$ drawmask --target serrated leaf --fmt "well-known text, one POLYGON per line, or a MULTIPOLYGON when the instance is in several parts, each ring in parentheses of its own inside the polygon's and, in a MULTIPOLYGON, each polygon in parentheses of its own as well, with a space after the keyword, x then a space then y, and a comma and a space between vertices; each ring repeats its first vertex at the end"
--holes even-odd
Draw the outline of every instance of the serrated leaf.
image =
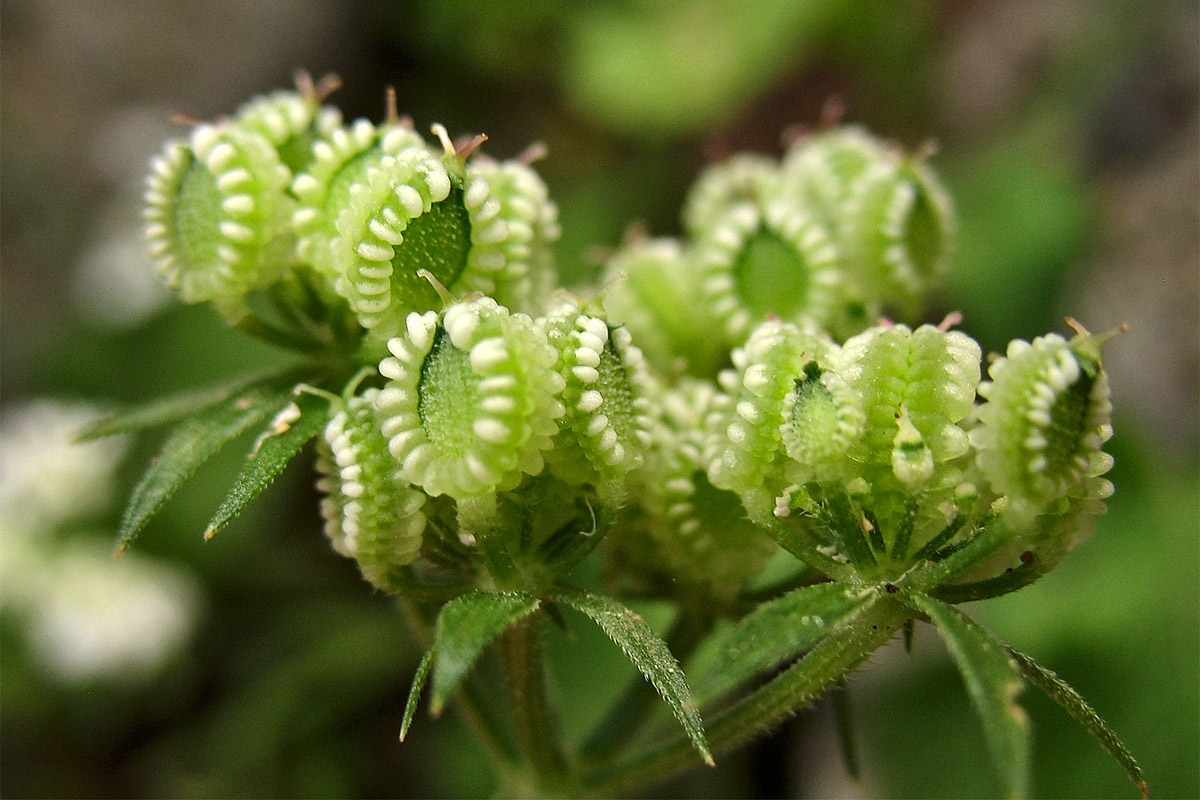
POLYGON ((440 714, 446 701, 469 670, 481 651, 508 627, 536 610, 541 602, 535 596, 522 592, 475 592, 455 599, 444 605, 438 617, 433 648, 436 652, 433 669, 433 694, 431 705, 434 715, 440 714))
POLYGON ((1132 754, 1098 714, 1075 689, 1065 682, 1055 673, 1037 662, 1033 658, 1007 645, 1005 649, 1014 660, 1022 675, 1033 685, 1040 689, 1097 739, 1100 743, 1122 766, 1144 797, 1148 795, 1148 788, 1141 769, 1132 754))
POLYGON ((943 635, 950 653, 962 675, 982 723, 989 751, 1005 787, 1006 794, 1011 797, 1028 796, 1030 763, 1030 739, 1028 718, 1016 699, 1023 686, 1020 674, 1004 643, 953 606, 919 592, 903 589, 899 597, 910 607, 926 615, 943 635))
POLYGON ((703 682, 703 698, 713 699, 748 679, 799 655, 829 633, 846 625, 866 607, 877 595, 875 591, 840 583, 823 583, 798 589, 761 605, 743 619, 725 640, 710 668, 709 677, 703 682))
POLYGON ((328 400, 311 394, 304 394, 297 397, 274 418, 252 448, 248 462, 210 522, 204 534, 207 540, 240 513, 250 501, 270 485, 288 463, 308 441, 317 436, 327 423, 330 416, 328 400))
POLYGON ((159 456, 150 466, 134 489, 120 525, 118 552, 123 552, 146 523, 193 473, 205 461, 227 442, 277 412, 290 400, 290 389, 268 386, 254 386, 233 395, 180 424, 167 439, 159 456))
POLYGON ((556 595, 553 599, 570 606, 590 617, 622 650, 646 679, 653 685, 683 727, 696 750, 710 766, 714 763, 705 737, 699 712, 681 668, 663 640, 635 613, 612 599, 588 593, 573 592, 556 595))
POLYGON ((412 723, 418 704, 420 696, 428 676, 436 649, 431 647, 425 654, 419 664, 413 680, 403 717, 399 738, 403 742, 412 723))
POLYGON ((272 382, 285 375, 300 375, 303 369, 290 364, 285 370, 278 368, 248 376, 220 385, 188 390, 155 400, 148 403, 120 411, 90 424, 77 434, 76 441, 81 443, 122 433, 142 430, 177 421, 196 414, 221 402, 253 385, 272 382))

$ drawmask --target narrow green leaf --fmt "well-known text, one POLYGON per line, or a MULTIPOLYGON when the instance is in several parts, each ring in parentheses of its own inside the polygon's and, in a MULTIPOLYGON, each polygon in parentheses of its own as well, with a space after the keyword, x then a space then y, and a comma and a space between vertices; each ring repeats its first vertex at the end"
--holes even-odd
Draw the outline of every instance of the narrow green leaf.
POLYGON ((1028 796, 1030 763, 1030 739, 1028 718, 1016 699, 1023 686, 1017 666, 1009 655, 1003 642, 952 606, 922 593, 903 589, 899 596, 911 608, 926 615, 942 634, 963 678, 982 722, 989 751, 1002 779, 1007 795, 1011 797, 1028 796))
POLYGON ((743 619, 725 640, 699 689, 704 702, 715 698, 752 677, 798 656, 824 636, 849 624, 877 595, 877 590, 841 583, 824 583, 801 588, 761 605, 743 619))
POLYGON ((225 384, 184 391, 124 410, 91 423, 77 435, 76 441, 81 443, 122 433, 143 430, 189 417, 226 400, 250 386, 272 381, 285 375, 301 375, 302 368, 290 364, 285 370, 278 368, 243 377, 225 384))
POLYGON ((159 457, 153 462, 134 489, 120 526, 118 552, 123 552, 146 523, 192 474, 195 470, 224 444, 283 408, 290 398, 290 390, 278 387, 254 386, 227 398, 180 424, 168 438, 159 457))
POLYGON ((1006 646, 1007 653, 1014 659, 1022 675, 1032 684, 1043 691, 1048 697, 1062 707, 1071 717, 1084 726, 1120 764, 1144 797, 1148 796, 1148 788, 1141 769, 1132 754, 1098 714, 1079 693, 1052 671, 1038 663, 1031 657, 1011 647, 1006 646))
POLYGON ((297 397, 278 414, 252 448, 248 462, 206 529, 205 538, 210 538, 243 510, 252 499, 266 489, 307 442, 319 434, 330 418, 329 400, 308 393, 297 397))
POLYGON ((431 707, 435 715, 440 714, 446 701, 466 674, 481 651, 509 626, 527 616, 538 608, 540 601, 533 595, 522 592, 476 592, 456 598, 446 604, 440 612, 435 632, 434 647, 436 654, 433 670, 433 693, 431 707))
POLYGON ((554 599, 576 609, 591 618, 617 644, 655 688, 680 722, 696 750, 710 766, 714 763, 705 738, 701 718, 681 668, 663 640, 634 612, 611 599, 589 593, 571 592, 558 595, 554 599))
POLYGON ((399 738, 403 742, 412 723, 418 704, 420 696, 426 682, 436 649, 431 647, 424 655, 416 671, 404 712, 399 738))

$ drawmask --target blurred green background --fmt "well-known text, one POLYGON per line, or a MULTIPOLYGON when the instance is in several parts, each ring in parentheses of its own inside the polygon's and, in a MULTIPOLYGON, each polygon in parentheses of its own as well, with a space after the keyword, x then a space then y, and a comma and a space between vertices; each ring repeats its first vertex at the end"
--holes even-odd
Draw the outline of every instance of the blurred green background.
MULTIPOLYGON (((208 118, 231 112, 253 94, 290 85, 293 69, 340 73, 345 85, 333 98, 349 117, 380 117, 387 84, 421 127, 439 120, 455 134, 486 131, 488 152, 505 158, 542 139, 551 153, 539 166, 561 208, 560 262, 566 281, 583 282, 635 219, 657 234, 675 234, 686 186, 705 161, 745 148, 778 155, 783 130, 814 122, 831 96, 845 101, 847 118, 913 149, 933 139, 938 167, 957 202, 961 226, 953 271, 929 318, 957 309, 987 350, 1057 329, 1069 313, 1094 330, 1131 325, 1107 350, 1116 406, 1114 496, 1094 538, 1038 585, 970 611, 1078 687, 1141 759, 1154 797, 1200 797, 1200 483, 1198 479, 1198 14, 1195 2, 1100 0, 792 0, 429 2, 6 0, 0 7, 3 382, 0 386, 0 791, 5 797, 485 796, 493 789, 486 765, 455 718, 421 720, 403 747, 395 739, 417 652, 393 606, 329 548, 321 533, 309 464, 296 464, 228 530, 206 545, 199 534, 245 450, 230 449, 201 471, 119 563, 107 556, 122 495, 159 445, 155 435, 83 452, 61 446, 79 415, 239 374, 281 356, 222 327, 208 308, 181 308, 158 287, 139 248, 139 196, 147 161, 174 129, 172 112, 208 118)), ((853 783, 841 765, 826 703, 796 718, 773 737, 653 791, 654 796, 989 797, 997 791, 964 689, 931 629, 920 629, 913 657, 889 647, 850 681, 864 777, 853 783)), ((1122 771, 1057 708, 1028 693, 1036 744, 1035 793, 1047 797, 1135 797, 1122 771)), ((553 647, 568 736, 597 717, 630 673, 584 629, 553 647)))

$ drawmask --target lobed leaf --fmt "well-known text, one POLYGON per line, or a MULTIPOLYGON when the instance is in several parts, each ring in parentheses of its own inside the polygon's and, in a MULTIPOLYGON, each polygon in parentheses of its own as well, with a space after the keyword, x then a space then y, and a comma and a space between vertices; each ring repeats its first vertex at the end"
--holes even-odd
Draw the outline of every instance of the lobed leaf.
POLYGON ((154 460, 133 491, 120 525, 118 552, 124 552, 147 522, 193 473, 203 463, 223 445, 284 407, 291 395, 290 388, 268 385, 259 385, 244 389, 207 408, 178 426, 167 439, 158 458, 154 460))
POLYGON ((590 617, 622 650, 658 692, 683 727, 696 750, 708 765, 714 764, 704 733, 701 718, 681 668, 663 640, 635 613, 612 599, 584 592, 571 592, 557 595, 552 599, 570 606, 590 617))
POLYGON ((434 715, 440 714, 448 698, 468 672, 481 651, 509 626, 534 612, 540 605, 538 598, 525 592, 475 592, 449 601, 442 609, 437 620, 433 649, 436 653, 433 669, 433 694, 431 706, 434 715))
POLYGON ((964 680, 981 720, 991 757, 999 772, 1008 797, 1024 797, 1028 795, 1030 764, 1030 738, 1028 718, 1016 698, 1023 686, 1020 673, 1005 644, 953 606, 919 592, 903 589, 899 597, 910 607, 926 615, 942 634, 964 680))
POLYGON ((1052 671, 1038 663, 1031 657, 1007 645, 1005 650, 1015 662, 1022 675, 1033 685, 1040 689, 1097 739, 1100 743, 1122 766, 1144 797, 1148 796, 1148 787, 1140 767, 1133 756, 1117 736, 1078 692, 1052 671))
POLYGON ((215 513, 204 534, 206 539, 211 537, 240 513, 251 500, 266 489, 307 442, 317 436, 328 422, 330 415, 329 400, 310 394, 299 395, 279 413, 256 442, 249 456, 249 460, 223 502, 215 513))
POLYGON ((878 596, 874 590, 842 583, 824 583, 801 588, 761 605, 740 621, 737 627, 730 633, 719 651, 701 688, 705 699, 713 699, 748 679, 799 655, 825 636, 851 623, 878 596))

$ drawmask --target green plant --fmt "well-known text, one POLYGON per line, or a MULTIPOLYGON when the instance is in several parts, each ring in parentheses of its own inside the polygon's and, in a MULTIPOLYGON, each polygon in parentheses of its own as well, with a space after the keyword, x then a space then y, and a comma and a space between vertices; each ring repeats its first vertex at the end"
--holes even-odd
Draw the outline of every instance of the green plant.
POLYGON ((439 125, 433 146, 391 108, 383 124, 345 124, 308 80, 296 91, 253 101, 226 122, 200 125, 156 160, 147 191, 148 237, 160 272, 187 302, 211 301, 228 322, 297 354, 277 369, 216 389, 154 403, 93 425, 85 437, 180 422, 133 493, 120 533, 121 550, 206 457, 245 431, 263 430, 207 532, 210 537, 238 514, 310 440, 316 439, 326 529, 336 551, 356 560, 368 582, 397 597, 426 647, 400 731, 407 734, 427 681, 435 715, 452 702, 464 712, 495 761, 503 792, 518 796, 630 792, 760 735, 841 681, 900 631, 910 640, 917 621, 938 627, 968 688, 1006 795, 1028 794, 1029 730, 1016 697, 1025 681, 1043 690, 1095 735, 1145 792, 1141 771, 1114 734, 1070 686, 965 616, 954 604, 1015 592, 1049 571, 1089 533, 1108 493, 1110 408, 1099 337, 1071 321, 1077 335, 1013 342, 981 382, 981 349, 950 317, 939 326, 878 322, 886 314, 912 321, 944 267, 954 228, 952 208, 924 154, 909 155, 855 127, 834 127, 793 142, 781 161, 743 155, 704 172, 684 208, 685 241, 631 237, 611 259, 603 290, 557 291, 550 250, 558 232, 554 206, 527 156, 497 163, 479 151, 483 136, 455 144, 439 125), (566 752, 544 684, 543 620, 566 628, 565 607, 594 621, 647 678, 623 694, 578 752, 566 752), (511 699, 502 711, 485 702, 471 666, 495 642, 511 699), (621 600, 649 596, 672 602, 678 619, 665 640, 621 600), (654 691, 684 728, 677 738, 644 739, 654 691), (579 586, 572 570, 598 557, 611 565, 604 588, 579 586))

